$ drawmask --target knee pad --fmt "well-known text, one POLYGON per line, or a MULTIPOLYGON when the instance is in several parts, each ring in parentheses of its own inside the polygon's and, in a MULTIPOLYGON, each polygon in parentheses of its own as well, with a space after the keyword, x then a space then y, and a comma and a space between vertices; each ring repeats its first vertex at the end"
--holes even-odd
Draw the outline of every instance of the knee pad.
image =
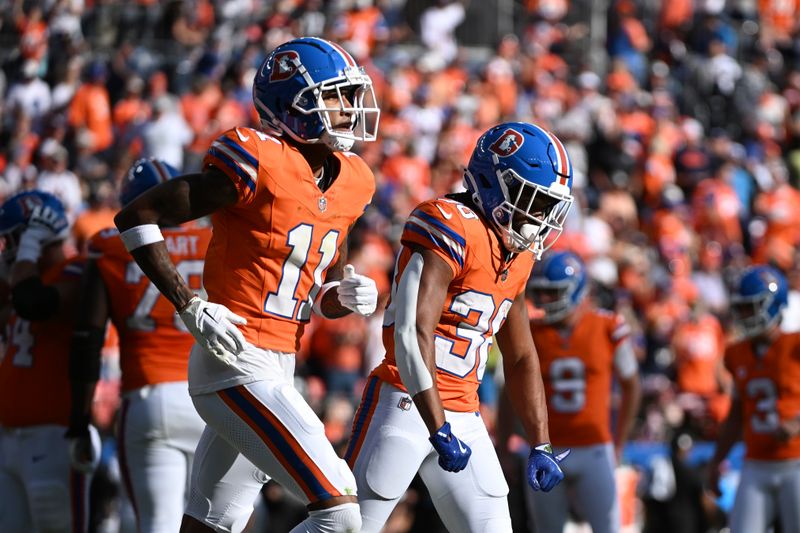
POLYGON ((358 533, 361 529, 362 524, 359 505, 355 503, 346 503, 326 509, 318 510, 309 512, 309 517, 292 532, 294 533, 358 533))
POLYGON ((62 483, 51 481, 31 482, 28 487, 29 500, 32 518, 37 530, 42 531, 61 531, 69 529, 71 516, 70 497, 67 487, 62 483))

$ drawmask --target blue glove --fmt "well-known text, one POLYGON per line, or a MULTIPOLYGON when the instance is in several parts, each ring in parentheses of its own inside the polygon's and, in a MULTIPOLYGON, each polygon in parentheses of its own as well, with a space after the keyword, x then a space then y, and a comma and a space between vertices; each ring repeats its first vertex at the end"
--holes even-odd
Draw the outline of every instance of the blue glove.
POLYGON ((553 455, 551 444, 542 444, 532 449, 529 456, 527 468, 528 481, 533 490, 548 492, 564 479, 564 474, 559 465, 570 453, 569 449, 557 456, 553 455))
POLYGON ((450 472, 458 472, 462 470, 466 467, 472 452, 470 447, 464 443, 452 434, 449 422, 447 422, 435 432, 429 439, 439 456, 438 462, 441 468, 450 472))

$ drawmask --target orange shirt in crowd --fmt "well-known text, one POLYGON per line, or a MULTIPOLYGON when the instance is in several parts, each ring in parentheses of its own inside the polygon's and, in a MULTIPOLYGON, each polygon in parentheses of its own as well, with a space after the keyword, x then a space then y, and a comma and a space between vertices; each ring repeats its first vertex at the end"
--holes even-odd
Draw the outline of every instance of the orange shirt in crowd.
POLYGON ((706 314, 698 319, 681 322, 676 325, 673 336, 672 343, 675 356, 675 362, 677 373, 677 383, 680 391, 698 394, 704 396, 710 396, 719 392, 718 373, 723 359, 725 347, 725 337, 719 321, 712 314, 706 314))
POLYGON ((742 232, 739 217, 741 210, 741 204, 738 196, 733 188, 721 179, 712 178, 701 181, 696 188, 692 201, 692 205, 695 218, 695 230, 708 240, 718 242, 724 245, 742 242, 742 232))
POLYGON ((104 85, 87 83, 80 86, 69 107, 68 118, 69 124, 76 129, 87 127, 92 134, 92 144, 91 149, 95 152, 102 151, 110 147, 113 141, 113 134, 111 110, 108 92, 104 85))
POLYGON ((115 226, 113 220, 117 210, 106 207, 101 207, 97 209, 85 209, 76 219, 71 229, 79 253, 85 253, 90 238, 103 229, 115 226))

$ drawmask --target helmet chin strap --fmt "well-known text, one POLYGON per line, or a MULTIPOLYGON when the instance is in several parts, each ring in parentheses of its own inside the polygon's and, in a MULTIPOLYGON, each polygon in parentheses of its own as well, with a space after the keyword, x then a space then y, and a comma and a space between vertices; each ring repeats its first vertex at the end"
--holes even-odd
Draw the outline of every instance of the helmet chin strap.
POLYGON ((324 131, 320 137, 320 141, 330 148, 332 151, 336 151, 338 152, 351 150, 354 144, 355 140, 353 139, 342 138, 337 136, 331 135, 328 131, 324 131))

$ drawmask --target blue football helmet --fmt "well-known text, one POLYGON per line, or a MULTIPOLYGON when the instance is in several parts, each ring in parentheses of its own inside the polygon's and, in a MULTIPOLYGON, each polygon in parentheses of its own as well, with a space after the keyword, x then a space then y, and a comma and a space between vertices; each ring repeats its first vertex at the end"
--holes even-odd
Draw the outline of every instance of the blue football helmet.
POLYGON ((563 224, 573 200, 571 193, 572 167, 564 146, 554 135, 535 125, 521 122, 507 122, 491 128, 479 138, 465 173, 465 185, 478 209, 494 228, 507 250, 513 252, 532 251, 538 259, 556 240, 563 229, 563 224))
POLYGON ((380 112, 376 100, 371 78, 340 45, 318 38, 310 37, 291 40, 277 47, 264 61, 257 72, 253 87, 253 99, 264 129, 275 135, 285 134, 300 143, 324 143, 337 152, 351 149, 355 140, 372 141, 376 139, 380 112), (350 123, 345 127, 331 122, 341 112, 349 113, 350 123), (338 95, 338 106, 328 107, 323 97, 332 93, 338 95))
POLYGON ((19 193, 7 199, 0 207, 0 237, 3 243, 2 259, 9 263, 14 261, 21 236, 25 229, 33 211, 38 206, 45 206, 50 208, 58 214, 57 230, 52 238, 42 244, 46 245, 66 239, 69 233, 69 223, 62 202, 52 194, 37 190, 31 190, 19 193))
POLYGON ((546 312, 541 322, 550 324, 558 322, 566 317, 576 309, 586 295, 587 290, 587 275, 584 263, 576 254, 567 251, 548 254, 543 260, 536 263, 527 285, 527 291, 536 306, 546 312))
POLYGON ((745 338, 751 338, 765 333, 780 323, 782 312, 788 303, 788 284, 786 279, 779 271, 772 267, 764 265, 748 267, 740 277, 731 296, 731 308, 734 322, 745 338))
POLYGON ((150 159, 141 159, 134 162, 125 176, 121 189, 119 197, 120 204, 124 207, 144 192, 153 187, 168 180, 180 175, 179 171, 167 163, 158 159, 152 158, 150 159))

